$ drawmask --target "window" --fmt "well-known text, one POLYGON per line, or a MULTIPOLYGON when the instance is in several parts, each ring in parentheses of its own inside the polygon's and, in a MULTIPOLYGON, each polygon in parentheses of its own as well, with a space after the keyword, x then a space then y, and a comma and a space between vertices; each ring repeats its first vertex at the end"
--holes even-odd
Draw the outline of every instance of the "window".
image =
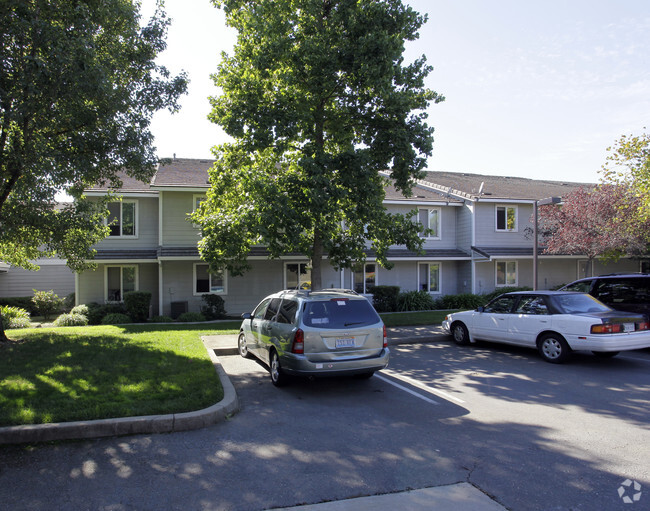
POLYGON ((549 314, 547 305, 543 297, 523 297, 520 301, 518 306, 515 312, 519 314, 538 315, 545 315, 549 314))
POLYGON ((496 263, 496 286, 517 286, 517 261, 500 261, 496 263))
POLYGON ((513 206, 496 206, 496 231, 517 231, 517 208, 513 206))
POLYGON ((279 312, 277 316, 277 322, 284 324, 293 324, 295 319, 298 308, 298 302, 293 300, 289 300, 283 299, 279 312))
POLYGON ((517 298, 516 296, 502 296, 495 299, 486 305, 483 312, 494 313, 498 313, 502 314, 511 312, 517 298))
POLYGON ((419 290, 420 290, 432 293, 440 293, 440 263, 421 263, 419 266, 419 290))
POLYGON ((107 266, 105 270, 105 300, 108 302, 123 302, 125 292, 137 290, 137 266, 107 266))
POLYGON ((376 278, 376 263, 366 263, 355 268, 352 278, 353 278, 353 290, 360 294, 371 294, 373 288, 377 285, 376 278))
POLYGON ((433 239, 440 239, 440 208, 434 208, 430 209, 418 209, 418 221, 423 227, 423 229, 430 229, 429 233, 425 235, 424 230, 420 234, 421 237, 433 239))
POLYGON ((110 226, 110 232, 109 236, 114 237, 136 237, 137 211, 137 202, 124 200, 120 202, 112 202, 108 204, 109 216, 106 224, 110 226))
MULTIPOLYGON (((199 195, 200 194, 194 194, 193 196, 192 213, 193 213, 198 209, 202 202, 206 200, 207 197, 203 194, 199 195)), ((194 223, 192 223, 193 227, 198 229, 199 227, 200 229, 200 224, 194 223)))
POLYGON ((214 273, 209 273, 209 268, 207 264, 194 264, 194 295, 207 294, 227 294, 227 280, 225 271, 221 271, 214 273))
POLYGON ((285 266, 285 289, 304 289, 308 290, 311 289, 311 269, 307 263, 287 263, 285 266))

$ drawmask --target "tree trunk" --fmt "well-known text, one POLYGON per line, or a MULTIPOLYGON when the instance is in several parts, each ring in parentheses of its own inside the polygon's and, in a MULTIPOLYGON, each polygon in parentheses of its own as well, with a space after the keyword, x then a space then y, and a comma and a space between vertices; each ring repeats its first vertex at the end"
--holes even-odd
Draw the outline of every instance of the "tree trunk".
POLYGON ((321 231, 316 227, 314 230, 313 253, 312 259, 311 278, 311 291, 318 291, 322 289, 322 277, 323 247, 323 243, 321 237, 321 231))

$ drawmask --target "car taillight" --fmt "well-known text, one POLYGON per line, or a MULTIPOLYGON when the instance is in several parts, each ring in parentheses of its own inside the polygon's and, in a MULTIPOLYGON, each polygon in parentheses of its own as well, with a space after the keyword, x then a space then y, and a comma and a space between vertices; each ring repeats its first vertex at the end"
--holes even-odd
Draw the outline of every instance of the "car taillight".
POLYGON ((650 323, 646 322, 640 322, 642 323, 637 323, 637 331, 650 329, 650 323))
POLYGON ((618 333, 623 332, 623 324, 600 324, 598 325, 592 325, 591 330, 591 334, 607 334, 618 333))
POLYGON ((291 352, 295 354, 304 354, 304 331, 301 329, 297 329, 295 333, 293 342, 291 352))
POLYGON ((387 330, 385 324, 383 327, 383 347, 386 348, 388 347, 387 336, 387 330))

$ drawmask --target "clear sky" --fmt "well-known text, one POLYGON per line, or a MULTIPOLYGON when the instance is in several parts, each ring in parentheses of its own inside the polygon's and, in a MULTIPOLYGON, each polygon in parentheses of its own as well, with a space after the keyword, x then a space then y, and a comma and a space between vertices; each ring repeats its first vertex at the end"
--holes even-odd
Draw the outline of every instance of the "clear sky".
MULTIPOLYGON (((406 48, 409 61, 423 54, 434 68, 428 79, 428 87, 446 96, 446 102, 430 106, 428 123, 435 128, 434 151, 428 162, 429 170, 458 172, 582 182, 599 182, 601 165, 605 162, 606 149, 624 134, 641 134, 650 121, 650 0, 404 0, 409 5, 430 18, 420 32, 420 39, 406 48)), ((230 53, 236 34, 225 26, 223 13, 206 0, 166 0, 165 8, 172 21, 168 36, 168 47, 159 60, 173 72, 187 71, 190 79, 189 94, 182 99, 183 109, 173 116, 164 111, 155 115, 152 127, 159 157, 212 158, 211 147, 228 139, 223 132, 206 118, 210 110, 208 97, 218 92, 209 75, 216 72, 222 50, 230 53)), ((155 0, 143 0, 143 15, 151 15, 155 0)))

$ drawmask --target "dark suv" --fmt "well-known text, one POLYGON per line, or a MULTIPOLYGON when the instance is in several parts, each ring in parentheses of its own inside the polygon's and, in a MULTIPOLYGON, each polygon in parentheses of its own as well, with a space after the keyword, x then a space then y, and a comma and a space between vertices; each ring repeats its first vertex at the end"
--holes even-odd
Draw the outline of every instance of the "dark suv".
POLYGON ((611 274, 585 278, 576 281, 561 288, 562 290, 584 292, 588 293, 614 309, 623 311, 643 313, 650 317, 650 274, 611 274))

